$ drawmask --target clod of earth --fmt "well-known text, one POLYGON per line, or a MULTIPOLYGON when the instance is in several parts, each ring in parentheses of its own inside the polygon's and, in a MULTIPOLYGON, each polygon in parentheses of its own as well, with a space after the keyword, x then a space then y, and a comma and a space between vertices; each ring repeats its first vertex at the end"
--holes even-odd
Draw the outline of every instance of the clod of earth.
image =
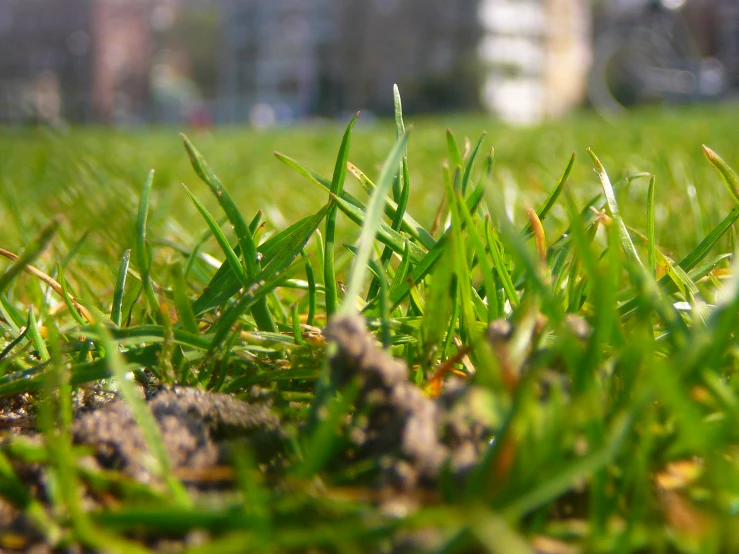
MULTIPOLYGON (((279 433, 279 419, 270 409, 268 405, 250 404, 234 398, 226 394, 210 393, 190 388, 177 388, 158 391, 148 400, 148 405, 158 424, 171 466, 174 471, 182 469, 201 469, 215 466, 223 462, 224 454, 219 445, 222 439, 238 435, 279 433)), ((97 462, 104 468, 118 469, 140 482, 150 482, 153 477, 144 463, 149 453, 143 434, 124 400, 117 400, 96 411, 88 413, 76 421, 73 426, 73 442, 93 447, 97 462)))
MULTIPOLYGON (((272 462, 279 459, 278 451, 284 438, 280 419, 272 412, 270 398, 253 398, 254 402, 244 402, 226 394, 212 393, 190 388, 178 387, 172 389, 154 388, 147 390, 147 404, 157 423, 173 474, 180 476, 190 489, 219 489, 219 480, 199 479, 200 475, 222 475, 216 469, 227 466, 229 459, 228 439, 249 440, 256 452, 272 462)), ((75 395, 75 420, 72 427, 72 439, 75 444, 90 447, 91 455, 86 461, 104 470, 116 470, 141 483, 157 485, 158 479, 149 469, 150 454, 142 431, 125 401, 116 398, 115 394, 97 392, 75 395)), ((25 538, 27 547, 38 546, 41 552, 49 552, 42 536, 20 511, 0 499, 0 530, 10 530, 25 538)), ((21 434, 22 427, 33 427, 28 394, 4 402, 1 414, 17 432, 1 444, 0 448, 7 448, 13 437, 21 434), (18 413, 12 418, 13 406, 18 413)), ((48 478, 42 465, 22 462, 14 468, 30 493, 44 502, 49 499, 48 478)), ((40 435, 27 434, 23 440, 39 444, 40 435)), ((98 502, 94 493, 85 498, 93 505, 98 502)))
POLYGON ((421 487, 433 489, 443 469, 448 466, 454 476, 461 478, 479 459, 488 444, 489 428, 485 421, 474 413, 469 400, 476 392, 475 388, 452 382, 438 399, 427 398, 422 389, 409 381, 408 369, 404 362, 394 359, 377 345, 373 336, 367 331, 363 318, 355 316, 333 318, 325 330, 327 340, 336 344, 337 350, 330 360, 332 382, 339 388, 355 379, 359 380, 361 389, 349 426, 348 433, 358 459, 382 459, 385 471, 377 484, 389 485, 402 491, 408 491, 421 487))

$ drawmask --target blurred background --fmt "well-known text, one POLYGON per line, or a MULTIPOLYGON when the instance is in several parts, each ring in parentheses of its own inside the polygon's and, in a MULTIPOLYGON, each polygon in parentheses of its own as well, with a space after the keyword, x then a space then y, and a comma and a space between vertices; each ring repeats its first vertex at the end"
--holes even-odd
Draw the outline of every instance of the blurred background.
POLYGON ((739 82, 739 2, 735 0, 611 0, 596 2, 581 0, 0 0, 0 121, 5 123, 104 124, 186 123, 193 126, 233 123, 265 127, 316 118, 333 118, 362 109, 364 116, 392 114, 392 84, 401 86, 406 113, 489 112, 508 122, 528 124, 555 117, 581 106, 590 106, 609 118, 632 106, 648 103, 696 103, 731 98, 739 82))

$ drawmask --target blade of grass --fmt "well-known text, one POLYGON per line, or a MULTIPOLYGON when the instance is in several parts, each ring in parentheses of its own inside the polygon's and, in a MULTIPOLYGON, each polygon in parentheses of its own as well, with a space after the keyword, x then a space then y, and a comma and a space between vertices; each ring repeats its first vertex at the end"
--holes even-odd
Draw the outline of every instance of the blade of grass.
POLYGON ((140 198, 136 228, 136 250, 138 267, 143 287, 151 312, 156 314, 158 309, 158 301, 151 281, 150 272, 150 260, 149 251, 146 240, 148 216, 151 190, 154 178, 154 170, 152 169, 148 174, 143 187, 140 198))
POLYGON ((482 505, 474 507, 469 515, 469 528, 490 554, 531 554, 535 552, 524 537, 514 531, 504 517, 482 505))
POLYGON ((354 299, 360 295, 367 269, 367 262, 369 261, 373 243, 378 232, 383 214, 383 205, 385 196, 392 183, 393 177, 402 157, 408 138, 408 132, 399 137, 385 160, 376 188, 369 200, 359 240, 358 251, 352 266, 348 281, 347 291, 340 310, 340 314, 347 315, 352 314, 355 310, 354 299))
POLYGON ((317 299, 316 281, 312 265, 308 256, 304 248, 301 251, 301 255, 305 261, 306 280, 308 284, 308 314, 306 322, 310 326, 314 325, 316 313, 317 299))
POLYGON ((213 327, 213 337, 208 350, 208 356, 213 356, 229 336, 232 327, 244 312, 267 295, 300 268, 300 264, 294 264, 276 273, 271 271, 268 276, 264 271, 254 280, 254 284, 246 289, 239 300, 226 309, 213 327))
MULTIPOLYGON (((17 372, 0 377, 0 397, 14 395, 27 392, 35 392, 42 389, 45 377, 45 371, 48 366, 48 361, 28 370, 17 372)), ((71 366, 71 381, 72 387, 112 377, 103 357, 92 361, 79 362, 71 366)), ((133 348, 124 353, 124 358, 128 363, 142 365, 155 365, 157 361, 158 345, 139 348, 133 348)))
POLYGON ((197 209, 205 220, 213 235, 221 248, 232 271, 235 275, 242 286, 248 286, 250 279, 245 269, 239 261, 238 256, 231 246, 228 240, 216 221, 203 205, 199 201, 189 189, 183 184, 183 188, 197 209))
MULTIPOLYGON (((565 169, 559 180, 547 199, 541 207, 536 212, 539 220, 543 222, 551 209, 555 204, 567 183, 577 154, 573 152, 565 169)), ((524 229, 523 234, 528 237, 532 234, 531 224, 529 222, 524 229)))
POLYGON ((504 260, 502 246, 498 238, 497 233, 493 227, 490 219, 488 216, 485 227, 487 245, 493 260, 493 267, 496 272, 511 306, 515 308, 519 303, 519 298, 510 274, 507 269, 504 260))
POLYGON ((23 327, 15 338, 6 345, 0 354, 0 361, 2 361, 17 345, 21 343, 28 333, 30 328, 30 322, 23 327))
POLYGON ((253 282, 258 282, 266 280, 287 268, 299 255, 330 210, 331 205, 327 204, 314 215, 301 221, 299 225, 288 228, 288 232, 278 234, 279 240, 275 240, 270 246, 269 255, 268 262, 264 264, 264 268, 253 282))
MULTIPOLYGON (((309 169, 296 160, 286 155, 279 152, 274 152, 275 157, 289 167, 310 181, 321 186, 327 190, 331 190, 331 182, 317 173, 309 169)), ((343 191, 343 195, 351 196, 347 193, 343 191)), ((344 199, 351 202, 348 197, 344 199)), ((354 202, 359 202, 358 200, 354 199, 354 202)))
POLYGON ((378 278, 380 285, 380 291, 379 295, 380 309, 381 339, 383 348, 387 350, 391 347, 391 316, 389 302, 389 287, 386 279, 382 276, 378 278))
POLYGON ((111 313, 111 320, 116 326, 121 327, 121 317, 123 301, 123 295, 130 261, 131 249, 126 249, 123 254, 120 261, 118 275, 114 292, 111 313))
POLYGON ((344 134, 338 155, 331 184, 329 201, 331 205, 327 214, 324 241, 324 278, 326 314, 329 319, 336 311, 339 305, 337 279, 335 272, 335 236, 336 220, 338 208, 335 204, 335 197, 341 194, 345 180, 347 163, 352 131, 359 116, 358 112, 349 124, 344 134))
POLYGON ((29 332, 28 334, 32 341, 38 352, 39 359, 42 363, 48 361, 50 357, 46 344, 42 338, 40 332, 34 313, 33 307, 30 307, 28 315, 28 322, 29 332))
MULTIPOLYGON (((396 253, 401 255, 404 250, 406 241, 402 235, 380 220, 377 239, 384 244, 392 249, 396 253)), ((337 197, 332 198, 340 210, 352 221, 358 225, 362 226, 367 216, 365 212, 360 208, 354 206, 337 197)), ((422 247, 410 241, 410 248, 413 262, 418 263, 426 254, 422 247)))
POLYGON ((187 294, 187 287, 182 268, 180 264, 175 264, 172 269, 174 300, 179 322, 182 326, 184 330, 194 335, 198 335, 199 331, 198 326, 190 300, 187 294))
POLYGON ((456 140, 452 131, 448 128, 446 131, 446 136, 447 146, 450 158, 450 163, 452 167, 463 167, 464 165, 461 153, 456 140))
MULTIPOLYGON (((401 229, 420 242, 424 248, 429 249, 436 243, 435 239, 406 211, 403 216, 401 229)), ((331 186, 330 182, 293 159, 275 151, 276 158, 281 161, 305 177, 310 181, 326 190, 330 190, 331 186)), ((371 194, 375 187, 374 183, 358 168, 347 161, 347 169, 356 177, 367 193, 371 194)), ((357 208, 365 210, 365 204, 343 189, 338 197, 346 203, 357 208)), ((389 218, 393 219, 398 209, 398 204, 388 196, 386 200, 385 211, 389 218)))
MULTIPOLYGON (((399 217, 395 217, 393 228, 397 230, 398 228, 395 224, 395 219, 402 222, 402 216, 406 208, 409 195, 409 186, 407 159, 407 151, 405 151, 401 163, 400 172, 393 184, 393 199, 401 206, 399 217)), ((394 115, 396 126, 396 140, 405 133, 405 127, 403 119, 401 98, 398 86, 394 83, 393 88, 394 115)))
POLYGON ((38 234, 17 258, 13 255, 13 257, 2 254, 6 257, 10 257, 15 260, 0 278, 0 295, 2 295, 15 278, 43 253, 49 246, 55 237, 61 222, 61 218, 57 217, 46 224, 38 234))
POLYGON ((656 247, 655 238, 655 207, 654 203, 655 185, 655 178, 653 175, 650 179, 647 198, 647 231, 648 265, 649 271, 653 278, 656 278, 656 260, 655 251, 656 247))
MULTIPOLYGON (((679 262, 678 264, 684 271, 689 272, 699 263, 700 263, 721 238, 734 224, 739 218, 739 206, 736 206, 704 239, 699 245, 679 262)), ((657 283, 666 295, 676 291, 677 289, 669 276, 665 275, 657 283)), ((637 299, 631 299, 620 306, 619 310, 623 318, 633 313, 637 304, 637 299)))
MULTIPOLYGON (((245 271, 248 278, 254 278, 261 270, 256 244, 249 228, 241 213, 227 190, 210 168, 205 160, 183 133, 182 138, 194 169, 203 182, 208 185, 218 201, 234 229, 240 247, 240 251, 245 263, 245 271)), ((267 331, 276 331, 276 326, 268 309, 265 299, 255 305, 252 310, 252 314, 260 330, 267 331)))
MULTIPOLYGON (((387 280, 385 269, 381 267, 378 263, 370 259, 367 263, 368 268, 375 279, 381 277, 385 280, 387 280)), ((359 251, 357 247, 345 243, 343 245, 355 258, 359 251)))
MULTIPOLYGON (((163 341, 167 335, 162 325, 146 324, 127 327, 115 329, 109 329, 108 334, 114 339, 122 343, 130 341, 132 344, 139 343, 143 340, 155 340, 156 342, 163 341)), ((206 350, 209 346, 208 335, 202 336, 196 333, 192 333, 182 329, 177 328, 172 330, 174 341, 178 344, 195 348, 201 350, 206 350)), ((79 336, 91 338, 101 338, 95 327, 85 327, 78 331, 79 336)))
POLYGON ((705 145, 703 145, 703 150, 706 157, 709 161, 720 174, 729 192, 735 201, 739 202, 739 177, 733 169, 714 151, 705 145))
MULTIPOLYGON (((424 248, 428 249, 432 248, 436 241, 426 229, 406 211, 403 214, 400 230, 408 234, 420 243, 424 248)), ((375 184, 358 168, 349 162, 347 165, 348 169, 364 188, 368 195, 371 195, 375 188, 375 184)), ((385 215, 394 220, 398 211, 398 205, 388 196, 386 198, 385 215)), ((352 202, 347 198, 347 194, 345 191, 340 197, 347 202, 355 207, 364 208, 360 201, 352 202)))
POLYGON ((461 321, 464 325, 464 333, 467 346, 472 348, 470 356, 475 364, 477 382, 494 390, 498 390, 501 383, 500 368, 493 358, 487 343, 482 338, 482 332, 476 318, 472 299, 470 271, 463 234, 464 227, 462 218, 459 213, 459 204, 465 202, 461 190, 451 188, 447 183, 447 191, 452 219, 450 230, 450 245, 452 256, 452 264, 456 273, 460 303, 461 321))
POLYGON ((465 195, 469 182, 471 178, 472 169, 476 158, 480 148, 486 136, 484 131, 468 158, 464 169, 464 173, 462 178, 461 185, 462 194, 465 195))
MULTIPOLYGON (((413 287, 410 283, 420 283, 423 279, 439 260, 443 251, 445 242, 450 234, 448 229, 411 272, 410 278, 397 290, 393 294, 391 291, 390 304, 392 310, 409 295, 413 287)), ((482 200, 484 189, 482 182, 477 188, 465 201, 470 212, 475 211, 482 200)), ((378 317, 379 313, 374 302, 368 304, 363 313, 368 317, 378 317)))
MULTIPOLYGON (((292 240, 298 236, 304 236, 306 240, 315 233, 328 210, 328 203, 324 208, 315 214, 302 219, 281 232, 273 236, 259 246, 259 252, 262 256, 262 265, 269 265, 278 254, 292 250, 292 240)), ((194 302, 193 309, 197 316, 212 308, 220 305, 236 294, 242 286, 229 264, 225 263, 220 267, 198 299, 194 302)))
MULTIPOLYGON (((397 232, 401 229, 410 194, 410 181, 408 168, 407 151, 407 147, 402 156, 399 170, 393 182, 393 198, 399 203, 393 217, 392 216, 391 228, 397 232), (399 190, 395 191, 396 185, 399 190)), ((405 133, 405 129, 402 112, 402 104, 398 87, 393 85, 396 128, 396 140, 405 133)), ((377 294, 382 280, 374 277, 370 286, 367 298, 371 299, 377 294)), ((385 246, 381 255, 380 264, 382 267, 386 267, 392 256, 392 251, 389 247, 385 246)), ((387 285, 387 281, 383 281, 383 286, 387 285)))
POLYGON ((501 311, 497 299, 497 289, 491 266, 487 257, 487 253, 470 213, 467 209, 465 203, 458 198, 458 209, 463 221, 465 222, 468 232, 468 238, 471 242, 477 257, 477 262, 480 267, 486 292, 487 302, 487 320, 488 324, 501 315, 501 311))
POLYGON ((615 193, 605 169, 595 154, 591 149, 587 149, 587 151, 593 161, 596 173, 599 177, 610 213, 615 223, 622 246, 627 255, 635 261, 639 267, 644 268, 643 264, 634 245, 623 220, 621 216, 615 193))
POLYGON ((67 307, 70 314, 77 323, 78 325, 82 326, 86 325, 85 319, 81 316, 73 302, 72 298, 67 289, 66 280, 64 276, 64 270, 59 262, 57 265, 57 272, 59 276, 59 281, 62 291, 62 297, 67 307))
POLYGON ((454 279, 451 246, 447 241, 447 245, 442 255, 442 261, 434 268, 430 285, 426 290, 426 309, 421 326, 421 362, 425 365, 425 369, 429 369, 432 363, 447 328, 450 314, 457 295, 456 279, 454 279), (454 283, 455 290, 450 290, 454 283))
POLYGON ((399 265, 390 285, 388 294, 391 294, 402 286, 402 284, 406 282, 411 265, 410 247, 407 241, 406 245, 406 249, 403 254, 399 265))

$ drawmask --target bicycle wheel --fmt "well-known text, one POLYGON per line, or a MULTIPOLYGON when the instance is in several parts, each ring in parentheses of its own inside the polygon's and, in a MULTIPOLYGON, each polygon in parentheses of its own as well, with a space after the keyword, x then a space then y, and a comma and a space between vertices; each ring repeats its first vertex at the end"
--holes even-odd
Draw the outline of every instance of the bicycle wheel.
POLYGON ((638 28, 627 33, 617 32, 607 33, 597 40, 594 49, 594 61, 588 78, 588 98, 594 109, 607 119, 612 119, 622 114, 629 106, 662 99, 653 86, 654 76, 659 74, 663 68, 670 66, 669 44, 659 34, 644 28, 638 28))

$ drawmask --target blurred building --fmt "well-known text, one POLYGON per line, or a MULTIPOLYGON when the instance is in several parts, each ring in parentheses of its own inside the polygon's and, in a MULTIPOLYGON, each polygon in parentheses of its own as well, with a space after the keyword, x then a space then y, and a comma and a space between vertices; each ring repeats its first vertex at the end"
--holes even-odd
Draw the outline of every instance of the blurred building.
POLYGON ((739 2, 735 0, 715 0, 715 19, 709 23, 707 34, 714 37, 714 43, 710 53, 716 56, 723 64, 726 69, 730 87, 739 87, 739 2), (711 32, 711 22, 715 27, 715 32, 711 32))
POLYGON ((476 50, 482 33, 478 18, 478 6, 482 0, 339 0, 340 33, 337 44, 331 53, 331 64, 329 68, 329 91, 342 102, 345 110, 367 108, 383 113, 392 113, 392 85, 397 82, 403 94, 405 109, 411 112, 433 112, 476 109, 479 105, 480 66, 476 50))
POLYGON ((583 101, 592 46, 592 5, 597 29, 608 31, 623 10, 636 10, 635 25, 639 24, 644 5, 686 6, 684 13, 704 54, 721 60, 733 87, 739 86, 739 2, 735 0, 559 0, 0 0, 0 121, 105 122, 245 122, 266 125, 313 116, 333 116, 362 109, 382 116, 392 113, 392 84, 399 84, 407 113, 486 109, 510 121, 526 123, 561 114, 583 101))
POLYGON ((586 88, 591 45, 589 2, 585 0, 482 0, 479 13, 484 35, 479 51, 485 77, 482 89, 482 99, 487 108, 507 120, 518 123, 533 123, 547 117, 558 116, 582 102, 586 88))
POLYGON ((90 3, 86 0, 67 0, 63 2, 48 0, 0 0, 0 121, 19 121, 35 118, 50 121, 58 121, 64 112, 80 119, 87 119, 90 111, 89 93, 92 76, 91 71, 90 3))
POLYGON ((149 94, 149 75, 154 52, 154 39, 151 28, 152 12, 159 6, 176 5, 179 0, 0 0, 0 121, 41 121, 55 123, 65 119, 78 122, 139 120, 145 115, 149 94))
POLYGON ((139 120, 145 110, 148 99, 150 69, 154 52, 154 44, 150 24, 153 2, 146 0, 88 0, 90 13, 89 26, 90 45, 92 50, 90 99, 95 120, 125 122, 139 120))
POLYGON ((251 121, 259 125, 270 125, 279 120, 289 120, 313 113, 321 91, 321 81, 326 70, 326 54, 336 43, 338 32, 338 21, 336 17, 336 3, 332 0, 316 0, 309 2, 298 0, 275 0, 268 2, 257 0, 222 0, 219 6, 222 30, 219 63, 219 88, 218 113, 219 119, 234 122, 251 121))
POLYGON ((222 122, 251 122, 265 125, 315 115, 332 116, 361 109, 382 115, 392 113, 392 84, 400 85, 407 113, 477 109, 481 105, 520 122, 559 112, 578 100, 582 60, 570 63, 568 36, 580 37, 587 25, 571 25, 571 7, 587 4, 584 0, 59 0, 0 0, 0 121, 40 121, 113 122, 207 120, 210 113, 222 122), (556 65, 566 68, 558 73, 550 68, 556 65), (569 71, 569 79, 555 78, 569 71))
POLYGON ((392 84, 400 84, 408 111, 432 111, 474 108, 477 104, 477 63, 476 50, 479 33, 476 7, 479 0, 315 0, 308 2, 301 0, 222 0, 220 4, 223 30, 222 37, 220 92, 221 117, 230 121, 254 120, 265 123, 313 114, 331 115, 361 109, 386 114, 392 110, 392 84))

